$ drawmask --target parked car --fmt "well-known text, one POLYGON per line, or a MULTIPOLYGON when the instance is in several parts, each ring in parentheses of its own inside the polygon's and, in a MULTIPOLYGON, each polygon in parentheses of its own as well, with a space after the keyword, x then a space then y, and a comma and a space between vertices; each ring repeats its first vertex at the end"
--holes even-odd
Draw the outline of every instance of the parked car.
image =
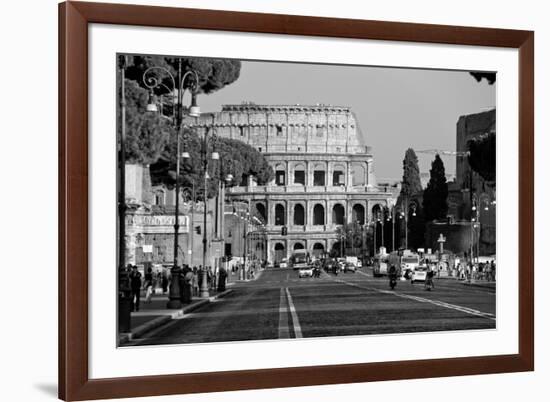
POLYGON ((288 268, 288 262, 286 258, 282 260, 279 263, 279 268, 288 268))
POLYGON ((307 267, 301 268, 299 269, 298 274, 299 278, 309 277, 313 277, 313 267, 309 266, 311 267, 307 267))

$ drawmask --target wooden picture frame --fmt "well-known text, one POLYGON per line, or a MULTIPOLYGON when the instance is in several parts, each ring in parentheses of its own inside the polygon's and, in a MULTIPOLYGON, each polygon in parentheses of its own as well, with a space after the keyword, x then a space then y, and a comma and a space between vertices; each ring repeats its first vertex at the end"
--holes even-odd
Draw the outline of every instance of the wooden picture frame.
POLYGON ((59 6, 59 398, 66 400, 114 398, 314 385, 526 371, 534 370, 534 32, 526 31, 357 20, 145 6, 92 3, 66 2, 59 6), (347 38, 514 48, 519 50, 519 230, 518 290, 519 308, 519 353, 511 355, 319 366, 118 378, 90 379, 88 371, 88 67, 88 27, 90 23, 215 30, 347 38))

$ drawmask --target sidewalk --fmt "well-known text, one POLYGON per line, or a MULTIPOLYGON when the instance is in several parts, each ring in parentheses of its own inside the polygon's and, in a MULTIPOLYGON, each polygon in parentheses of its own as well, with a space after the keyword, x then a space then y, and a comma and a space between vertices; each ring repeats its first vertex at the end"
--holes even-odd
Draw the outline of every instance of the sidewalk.
POLYGON ((179 309, 167 309, 166 307, 168 300, 168 294, 154 294, 150 303, 146 303, 143 294, 140 303, 140 311, 131 313, 131 333, 119 333, 119 345, 122 345, 148 332, 161 326, 175 318, 180 317, 232 292, 231 288, 221 293, 211 289, 209 298, 203 298, 194 296, 192 302, 179 309))
POLYGON ((464 280, 463 285, 467 286, 491 289, 495 290, 496 288, 496 282, 494 282, 488 281, 480 279, 478 280, 474 280, 473 282, 465 281, 464 280))

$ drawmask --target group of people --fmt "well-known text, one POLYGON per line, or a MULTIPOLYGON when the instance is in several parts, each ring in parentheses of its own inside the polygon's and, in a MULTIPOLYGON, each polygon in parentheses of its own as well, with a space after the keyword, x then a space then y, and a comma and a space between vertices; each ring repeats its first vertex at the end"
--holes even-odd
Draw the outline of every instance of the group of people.
POLYGON ((211 267, 206 267, 206 276, 203 272, 202 266, 192 268, 188 265, 184 265, 178 274, 178 278, 173 278, 170 271, 158 271, 155 275, 151 267, 147 268, 143 276, 136 265, 128 264, 127 269, 131 300, 131 311, 139 311, 142 292, 144 292, 145 298, 144 303, 151 303, 153 294, 157 289, 161 289, 163 294, 167 294, 169 290, 171 281, 175 279, 178 281, 181 303, 190 303, 193 296, 198 297, 203 283, 205 275, 209 291, 216 289, 220 292, 226 290, 227 272, 222 266, 219 270, 216 276, 211 267))
POLYGON ((496 264, 494 260, 489 261, 476 263, 462 263, 458 264, 458 271, 457 275, 459 279, 465 279, 484 280, 492 282, 496 281, 496 264))

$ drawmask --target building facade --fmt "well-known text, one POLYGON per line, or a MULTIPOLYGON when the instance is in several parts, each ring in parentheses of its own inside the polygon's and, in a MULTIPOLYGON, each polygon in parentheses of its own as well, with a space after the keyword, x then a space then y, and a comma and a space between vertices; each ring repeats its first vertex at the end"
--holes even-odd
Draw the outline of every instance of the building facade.
MULTIPOLYGON (((214 128, 218 136, 243 141, 263 154, 274 170, 275 176, 272 182, 259 186, 251 177, 245 185, 228 188, 226 195, 226 203, 238 202, 247 204, 249 210, 259 217, 264 225, 259 245, 252 241, 246 244, 253 250, 261 248, 268 262, 274 263, 291 256, 293 251, 303 249, 316 256, 339 248, 339 233, 337 229, 346 223, 357 223, 365 226, 372 222, 372 211, 378 207, 387 207, 395 202, 395 194, 386 187, 377 187, 372 149, 363 143, 363 136, 356 118, 350 108, 325 105, 306 106, 296 105, 258 105, 250 103, 223 106, 221 112, 204 114, 196 121, 188 123, 207 128, 214 128)), ((227 231, 239 232, 228 223, 224 231, 226 244, 233 242, 227 231)), ((237 244, 228 248, 237 249, 237 244)), ((242 239, 240 234, 233 238, 242 239)))
MULTIPOLYGON (((162 185, 152 185, 149 167, 135 164, 127 164, 125 185, 127 210, 125 218, 126 262, 140 266, 150 264, 159 268, 173 266, 174 258, 175 190, 162 185)), ((204 226, 204 202, 193 202, 190 191, 181 191, 180 196, 179 226, 178 235, 178 264, 188 264, 192 266, 198 266, 203 264, 203 236, 205 229, 207 234, 207 265, 214 266, 216 257, 213 245, 216 241, 215 200, 209 200, 206 218, 206 226, 204 226)))
MULTIPOLYGON (((479 174, 472 170, 467 158, 457 156, 456 167, 456 181, 462 196, 461 209, 457 210, 458 219, 471 221, 473 218, 479 225, 478 231, 474 231, 477 254, 482 255, 491 255, 496 253, 496 183, 484 180, 479 174)), ((483 112, 459 117, 457 124, 457 151, 468 151, 468 141, 496 131, 496 108, 483 112)))

